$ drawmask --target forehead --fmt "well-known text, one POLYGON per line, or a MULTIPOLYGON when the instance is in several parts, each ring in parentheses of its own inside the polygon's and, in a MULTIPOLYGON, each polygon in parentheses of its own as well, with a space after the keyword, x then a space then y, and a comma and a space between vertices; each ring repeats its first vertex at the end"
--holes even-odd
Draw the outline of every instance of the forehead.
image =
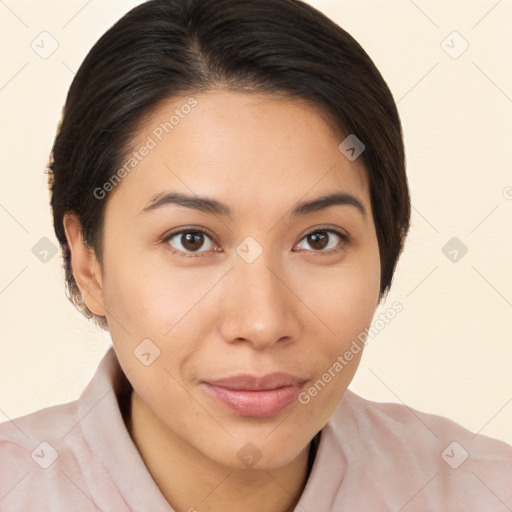
POLYGON ((322 111, 303 101, 271 95, 242 93, 216 90, 190 96, 175 97, 164 102, 147 117, 141 125, 126 156, 124 176, 113 192, 112 198, 139 209, 143 208, 154 195, 170 190, 211 196, 230 205, 234 211, 241 215, 256 208, 262 212, 284 207, 290 202, 327 193, 334 189, 358 195, 367 210, 371 211, 366 172, 361 160, 349 161, 338 148, 343 136, 334 131, 332 124, 322 111))

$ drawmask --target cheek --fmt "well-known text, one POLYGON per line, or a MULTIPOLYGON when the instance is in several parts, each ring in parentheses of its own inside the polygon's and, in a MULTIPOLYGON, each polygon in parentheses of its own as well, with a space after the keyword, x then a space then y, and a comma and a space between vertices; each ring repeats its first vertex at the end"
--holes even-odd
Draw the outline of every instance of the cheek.
POLYGON ((141 334, 147 334, 142 332, 148 325, 159 326, 159 335, 179 315, 182 304, 187 302, 187 295, 191 293, 191 288, 182 285, 179 273, 170 273, 167 265, 153 260, 147 256, 139 256, 127 247, 126 252, 127 256, 114 263, 110 259, 110 264, 105 266, 105 279, 103 285, 104 301, 109 312, 113 317, 128 323, 131 328, 141 334))
POLYGON ((319 319, 323 321, 331 335, 329 339, 336 340, 333 346, 339 346, 366 328, 371 321, 378 302, 380 286, 380 263, 377 250, 371 253, 363 254, 359 257, 355 255, 337 267, 325 268, 317 270, 312 274, 310 269, 307 279, 303 279, 301 294, 319 319))
MULTIPOLYGON (((324 307, 319 309, 323 314, 322 319, 332 332, 326 335, 312 336, 316 341, 313 349, 307 347, 308 359, 314 362, 314 376, 308 387, 304 389, 299 399, 310 417, 320 425, 326 423, 335 410, 356 372, 363 353, 366 330, 370 325, 375 311, 378 289, 372 280, 365 282, 361 279, 352 280, 347 278, 346 282, 332 288, 330 300, 324 299, 324 307)), ((315 331, 320 332, 318 327, 315 331)))
MULTIPOLYGON (((126 261, 111 268, 104 282, 104 295, 112 340, 119 357, 124 359, 126 368, 139 365, 134 356, 138 351, 139 345, 149 338, 154 345, 159 355, 152 366, 156 368, 161 364, 172 371, 188 363, 201 348, 207 338, 206 334, 215 320, 218 310, 206 296, 219 277, 212 271, 208 276, 190 269, 178 269, 170 270, 167 263, 138 264, 134 258, 131 262, 126 261)), ((144 380, 139 384, 146 389, 151 381, 144 380)))
POLYGON ((355 374, 363 352, 366 329, 370 326, 378 301, 380 286, 380 263, 378 249, 347 260, 335 273, 330 269, 329 280, 323 275, 307 281, 309 289, 304 289, 305 296, 310 297, 312 308, 322 321, 316 323, 314 328, 318 334, 315 338, 314 350, 308 347, 308 357, 315 362, 315 378, 311 387, 305 390, 304 403, 310 403, 310 412, 314 415, 322 416, 326 419, 332 414, 345 390, 355 374))
MULTIPOLYGON (((378 288, 371 280, 367 282, 361 279, 349 279, 347 276, 345 281, 337 286, 331 286, 330 293, 330 299, 323 298, 323 307, 319 308, 322 320, 328 326, 330 331, 327 335, 317 337, 318 342, 315 346, 315 353, 311 355, 318 361, 317 369, 317 377, 329 372, 337 374, 331 387, 332 391, 337 396, 336 388, 342 390, 350 381, 357 368, 364 346, 364 335, 372 320, 375 311, 378 292, 378 288), (338 364, 332 367, 341 360, 342 367, 338 364)), ((330 380, 327 374, 324 380, 330 380)))

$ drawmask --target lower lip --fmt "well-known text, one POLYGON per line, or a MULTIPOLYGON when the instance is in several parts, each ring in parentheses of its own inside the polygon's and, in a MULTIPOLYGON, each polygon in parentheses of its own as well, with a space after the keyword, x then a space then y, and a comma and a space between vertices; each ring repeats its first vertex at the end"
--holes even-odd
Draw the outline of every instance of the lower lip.
POLYGON ((259 391, 237 390, 222 387, 207 383, 203 384, 208 393, 221 403, 232 411, 239 415, 249 417, 268 417, 277 415, 297 400, 303 385, 287 386, 275 389, 259 391))

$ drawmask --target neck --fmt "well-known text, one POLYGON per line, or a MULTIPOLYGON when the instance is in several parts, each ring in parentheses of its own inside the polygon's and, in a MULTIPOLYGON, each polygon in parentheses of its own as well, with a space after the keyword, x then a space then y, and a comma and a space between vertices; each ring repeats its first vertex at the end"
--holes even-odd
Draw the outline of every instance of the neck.
POLYGON ((308 467, 309 445, 293 461, 275 470, 239 469, 225 466, 203 455, 179 437, 159 421, 134 391, 131 398, 129 422, 132 437, 149 471, 165 498, 177 512, 193 511, 226 512, 243 510, 247 512, 260 511, 264 500, 266 512, 292 512, 296 505, 304 488, 308 475, 308 467))

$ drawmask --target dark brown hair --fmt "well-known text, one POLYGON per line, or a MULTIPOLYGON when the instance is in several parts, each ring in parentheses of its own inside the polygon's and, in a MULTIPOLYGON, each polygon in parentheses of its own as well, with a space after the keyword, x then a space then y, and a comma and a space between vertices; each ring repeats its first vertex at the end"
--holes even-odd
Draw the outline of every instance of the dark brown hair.
MULTIPOLYGON (((101 262, 103 216, 108 195, 100 200, 94 192, 111 178, 122 163, 141 121, 165 100, 177 95, 194 94, 213 88, 284 95, 305 100, 327 113, 341 133, 356 135, 366 146, 361 158, 368 176, 374 221, 379 245, 381 268, 381 298, 387 293, 409 227, 410 207, 401 125, 393 97, 383 78, 365 51, 349 34, 317 10, 298 0, 151 0, 131 10, 100 38, 84 60, 70 87, 53 148, 48 171, 55 231, 62 248, 69 299, 88 317, 95 316, 86 308, 72 273, 69 250, 63 226, 64 213, 73 212, 80 221, 86 243, 93 248, 101 262)), ((106 327, 105 318, 96 318, 102 327, 106 327)))

